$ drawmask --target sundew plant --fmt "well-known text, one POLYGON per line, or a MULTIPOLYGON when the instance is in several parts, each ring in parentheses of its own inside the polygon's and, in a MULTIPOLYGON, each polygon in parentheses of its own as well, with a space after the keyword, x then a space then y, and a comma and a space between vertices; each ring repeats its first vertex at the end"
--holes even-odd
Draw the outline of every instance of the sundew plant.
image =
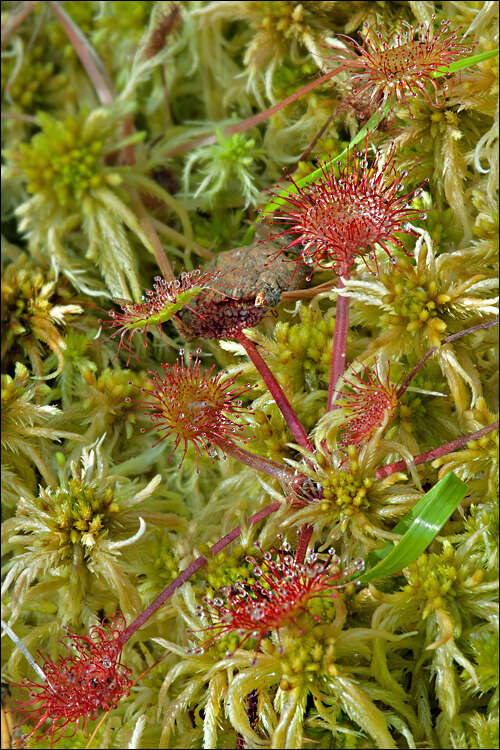
POLYGON ((494 2, 292 2, 284 1, 59 2, 2 2, 2 747, 123 748, 498 748, 498 8, 494 2))

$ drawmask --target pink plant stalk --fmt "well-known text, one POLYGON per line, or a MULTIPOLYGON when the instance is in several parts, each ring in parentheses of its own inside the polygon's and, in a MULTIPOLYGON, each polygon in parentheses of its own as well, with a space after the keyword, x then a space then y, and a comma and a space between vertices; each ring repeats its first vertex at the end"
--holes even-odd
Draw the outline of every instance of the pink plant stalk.
POLYGON ((123 645, 121 639, 125 626, 125 619, 120 612, 107 619, 99 625, 91 627, 87 635, 81 636, 67 631, 69 657, 60 657, 55 663, 47 656, 43 656, 42 670, 47 678, 43 684, 25 678, 20 685, 28 691, 30 697, 18 707, 22 712, 34 718, 35 723, 26 740, 39 732, 39 738, 50 737, 50 747, 62 738, 68 726, 74 723, 73 737, 79 728, 84 729, 88 721, 96 719, 100 711, 115 708, 122 697, 128 695, 132 684, 130 677, 131 670, 120 663, 123 645))
MULTIPOLYGON (((479 430, 432 449, 416 456, 412 460, 413 465, 417 465, 434 460, 466 446, 469 442, 478 440, 483 436, 499 428, 499 420, 496 421, 484 427, 479 430)), ((398 471, 405 471, 407 467, 407 461, 398 461, 378 468, 375 473, 376 479, 382 479, 389 476, 398 471)))
POLYGON ((298 444, 310 451, 314 451, 314 447, 309 439, 306 431, 290 403, 283 390, 274 376, 253 342, 240 331, 235 337, 238 342, 244 347, 250 359, 259 373, 281 412, 291 432, 298 444))
MULTIPOLYGON (((439 88, 434 75, 440 69, 471 53, 472 48, 458 41, 458 32, 450 31, 450 22, 443 20, 433 35, 432 24, 421 24, 415 28, 406 24, 402 25, 399 33, 390 39, 379 29, 367 28, 362 44, 349 37, 343 37, 348 47, 345 53, 340 53, 333 58, 333 62, 339 62, 350 72, 354 95, 365 93, 372 105, 383 107, 388 100, 391 112, 393 105, 403 102, 409 106, 408 98, 423 98, 435 107, 439 106, 439 88), (429 94, 429 83, 433 91, 434 101, 429 94)), ((439 84, 443 93, 447 87, 446 82, 439 84)))
MULTIPOLYGON (((241 581, 221 590, 220 595, 212 599, 204 598, 204 606, 198 606, 199 613, 207 611, 214 623, 203 630, 211 633, 208 640, 192 651, 202 653, 227 634, 236 633, 242 637, 238 649, 250 638, 258 639, 256 650, 269 632, 274 631, 279 635, 280 628, 291 623, 300 628, 296 620, 303 613, 310 614, 307 607, 311 600, 320 598, 329 599, 336 597, 338 589, 346 585, 346 580, 364 568, 364 561, 358 561, 351 569, 343 570, 339 567, 340 560, 334 556, 334 550, 329 550, 326 560, 322 560, 317 552, 308 551, 303 562, 299 562, 286 541, 282 541, 281 548, 273 547, 259 557, 250 556, 246 558, 253 568, 254 583, 241 581)), ((316 621, 321 618, 317 615, 309 615, 316 621)))
POLYGON ((295 555, 295 562, 298 564, 303 564, 305 560, 307 554, 308 546, 314 530, 313 526, 310 524, 304 524, 300 529, 298 534, 297 545, 295 555))
POLYGON ((286 487, 294 480, 294 472, 287 465, 273 461, 273 460, 257 454, 244 450, 241 446, 226 442, 221 448, 225 456, 230 456, 236 460, 255 470, 266 474, 269 476, 278 480, 286 487))

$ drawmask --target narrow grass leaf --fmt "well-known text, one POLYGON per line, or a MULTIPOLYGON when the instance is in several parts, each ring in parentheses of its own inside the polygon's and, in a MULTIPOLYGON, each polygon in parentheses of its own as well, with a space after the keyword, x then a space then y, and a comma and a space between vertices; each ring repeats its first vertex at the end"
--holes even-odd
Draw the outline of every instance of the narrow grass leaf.
POLYGON ((466 57, 455 61, 447 66, 439 67, 431 76, 435 78, 473 66, 490 58, 499 54, 499 49, 485 51, 476 55, 466 57))
POLYGON ((468 486, 457 477, 453 472, 449 472, 428 492, 422 497, 414 507, 394 528, 394 533, 403 534, 402 538, 395 546, 392 542, 381 550, 373 551, 367 559, 372 563, 380 562, 357 578, 363 585, 373 580, 383 578, 401 570, 413 562, 428 546, 468 492, 468 486))

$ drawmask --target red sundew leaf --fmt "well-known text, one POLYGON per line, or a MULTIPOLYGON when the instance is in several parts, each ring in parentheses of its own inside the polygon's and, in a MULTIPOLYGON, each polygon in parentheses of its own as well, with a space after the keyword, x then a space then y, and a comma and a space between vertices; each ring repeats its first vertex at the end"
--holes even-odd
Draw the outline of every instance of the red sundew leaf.
POLYGON ((354 373, 355 381, 344 379, 344 382, 352 388, 352 392, 340 392, 335 402, 335 407, 346 410, 344 421, 340 430, 338 444, 344 448, 350 445, 362 445, 370 439, 377 429, 392 418, 398 405, 398 390, 402 379, 395 384, 390 382, 388 372, 385 380, 381 378, 377 367, 371 368, 364 367, 364 372, 360 374, 354 373))
POLYGON ((89 720, 95 720, 99 712, 114 708, 122 697, 128 695, 132 684, 130 678, 131 670, 120 663, 122 648, 121 637, 126 624, 122 613, 117 613, 112 618, 108 618, 99 625, 91 627, 87 635, 81 636, 67 631, 67 649, 70 656, 60 657, 56 662, 40 653, 43 660, 41 667, 46 677, 46 683, 37 683, 27 678, 19 685, 29 692, 30 697, 18 707, 35 722, 27 739, 37 734, 39 738, 50 738, 50 747, 61 739, 69 725, 74 724, 73 736, 79 728, 84 729, 89 720))
POLYGON ((187 308, 191 309, 190 304, 200 293, 208 288, 219 275, 219 271, 203 271, 197 269, 187 272, 181 272, 178 278, 170 281, 159 276, 155 277, 152 290, 146 290, 141 301, 137 303, 132 301, 119 299, 115 300, 121 307, 121 311, 109 311, 109 319, 103 319, 99 321, 103 327, 118 329, 110 335, 110 339, 119 338, 117 357, 121 350, 128 352, 127 367, 133 354, 132 341, 135 334, 139 332, 144 334, 144 347, 147 348, 147 334, 150 329, 155 326, 161 327, 163 323, 175 319, 182 325, 179 315, 180 311, 187 308))
MULTIPOLYGON (((312 550, 308 551, 303 563, 298 562, 287 542, 283 540, 281 548, 273 547, 259 557, 250 556, 245 559, 253 566, 254 584, 243 580, 221 590, 219 596, 204 599, 204 605, 197 608, 200 613, 207 611, 215 623, 202 630, 213 633, 210 638, 191 652, 202 653, 227 634, 236 633, 242 637, 238 649, 250 638, 258 639, 256 651, 269 631, 276 631, 279 639, 279 628, 294 622, 300 614, 307 611, 308 603, 317 598, 336 598, 338 589, 346 585, 347 579, 364 568, 364 563, 360 560, 348 569, 341 569, 333 550, 329 550, 326 560, 321 560, 320 555, 312 550)), ((311 615, 315 621, 320 619, 318 615, 311 615)))
MULTIPOLYGON (((426 99, 432 106, 439 106, 439 88, 435 81, 435 73, 451 64, 472 51, 472 47, 458 41, 458 32, 450 31, 450 22, 443 20, 433 35, 431 35, 432 21, 429 25, 421 24, 415 28, 408 25, 402 25, 398 35, 388 40, 380 29, 367 28, 362 45, 350 37, 343 37, 349 49, 336 55, 334 59, 335 63, 341 62, 353 74, 351 78, 355 93, 367 92, 370 96, 370 101, 383 107, 388 100, 390 111, 394 102, 408 104, 408 97, 426 99), (430 82, 434 95, 434 102, 427 91, 430 82)), ((441 84, 441 89, 446 90, 446 84, 441 84)))
POLYGON ((154 427, 161 435, 159 442, 171 435, 176 436, 173 451, 182 443, 184 448, 180 466, 184 460, 189 444, 193 445, 197 459, 204 451, 213 459, 217 446, 224 452, 224 445, 232 444, 234 437, 241 438, 246 427, 233 419, 250 410, 242 405, 240 398, 245 392, 252 390, 250 386, 234 387, 238 372, 233 377, 222 372, 214 373, 214 367, 202 370, 200 360, 190 355, 188 365, 183 362, 184 353, 181 349, 179 358, 173 365, 161 364, 164 373, 149 371, 151 380, 147 387, 140 389, 147 395, 149 400, 144 402, 150 414, 154 427))
POLYGON ((397 233, 416 234, 408 225, 408 221, 426 217, 422 211, 410 208, 410 204, 414 197, 421 192, 422 186, 406 194, 402 194, 405 171, 398 174, 394 159, 394 152, 390 153, 386 161, 382 164, 378 155, 368 165, 368 139, 364 152, 349 152, 346 167, 337 162, 338 177, 332 165, 326 162, 321 165, 321 177, 305 189, 291 180, 295 187, 294 194, 279 195, 283 207, 274 213, 270 222, 285 225, 282 232, 272 235, 271 239, 293 237, 273 258, 283 255, 292 247, 300 246, 298 261, 309 265, 312 270, 316 267, 331 267, 339 276, 348 276, 356 255, 362 257, 371 252, 376 264, 375 246, 381 247, 395 264, 388 243, 394 244, 406 251, 397 233))

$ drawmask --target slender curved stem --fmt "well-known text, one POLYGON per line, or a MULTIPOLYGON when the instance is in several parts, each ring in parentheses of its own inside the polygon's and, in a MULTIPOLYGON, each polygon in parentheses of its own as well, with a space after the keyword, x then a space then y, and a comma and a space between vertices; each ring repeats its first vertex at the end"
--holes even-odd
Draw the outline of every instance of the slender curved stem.
MULTIPOLYGON (((339 293, 337 300, 336 313, 330 376, 327 404, 327 411, 333 410, 336 392, 336 386, 339 379, 344 373, 346 356, 347 340, 349 321, 349 308, 350 298, 339 293)), ((339 276, 339 288, 344 289, 344 279, 339 276)), ((343 277, 348 279, 350 275, 350 271, 343 277)))
POLYGON ((221 441, 218 443, 223 453, 229 455, 249 467, 266 474, 283 482, 288 483, 292 481, 295 476, 295 472, 289 467, 283 464, 278 463, 272 460, 245 450, 235 445, 221 441))
POLYGON ((445 344, 453 341, 476 331, 489 328, 499 323, 499 318, 485 322, 448 336, 441 341, 440 346, 434 346, 425 354, 415 366, 397 391, 397 397, 400 398, 407 389, 411 381, 429 358, 439 349, 445 344))
POLYGON ((40 0, 28 0, 18 5, 15 12, 11 13, 2 31, 1 40, 1 46, 2 50, 6 46, 12 35, 20 24, 28 17, 40 2, 40 0))
POLYGON ((307 435, 307 433, 282 389, 266 363, 258 351, 254 343, 241 332, 237 335, 236 339, 245 349, 250 359, 258 371, 281 412, 291 432, 298 444, 310 451, 314 450, 313 446, 307 435))
POLYGON ((105 106, 110 106, 113 102, 115 94, 114 87, 104 66, 99 57, 82 32, 63 8, 60 3, 54 0, 49 0, 48 4, 56 15, 73 46, 95 89, 101 103, 105 106))
POLYGON ((147 236, 153 248, 156 261, 165 279, 171 281, 176 278, 171 265, 166 255, 161 242, 156 231, 151 218, 145 209, 140 198, 135 189, 130 189, 130 192, 134 208, 138 219, 144 232, 147 236))
MULTIPOLYGON (((179 588, 193 575, 207 563, 207 558, 202 555, 194 560, 172 583, 167 586, 151 604, 126 628, 121 637, 121 643, 125 644, 131 637, 175 592, 179 588)), ((211 555, 215 555, 240 536, 242 529, 240 524, 215 543, 210 549, 211 555)), ((281 502, 275 502, 262 509, 250 517, 247 522, 247 526, 253 526, 270 515, 281 507, 281 502)))
MULTIPOLYGON (((223 130, 223 134, 226 136, 245 131, 258 125, 265 120, 302 96, 322 84, 326 82, 339 73, 345 70, 345 66, 340 66, 310 82, 279 102, 269 108, 246 119, 229 126, 223 130)), ((166 154, 164 158, 168 158, 189 152, 198 147, 213 144, 217 142, 217 137, 214 133, 177 146, 166 154)))
MULTIPOLYGON (((416 465, 434 460, 440 457, 463 447, 470 441, 474 441, 493 431, 499 427, 499 420, 473 433, 461 437, 423 453, 413 458, 413 463, 416 465)), ((376 479, 381 479, 389 476, 398 471, 404 471, 407 467, 406 461, 399 461, 378 468, 375 473, 376 479)))

